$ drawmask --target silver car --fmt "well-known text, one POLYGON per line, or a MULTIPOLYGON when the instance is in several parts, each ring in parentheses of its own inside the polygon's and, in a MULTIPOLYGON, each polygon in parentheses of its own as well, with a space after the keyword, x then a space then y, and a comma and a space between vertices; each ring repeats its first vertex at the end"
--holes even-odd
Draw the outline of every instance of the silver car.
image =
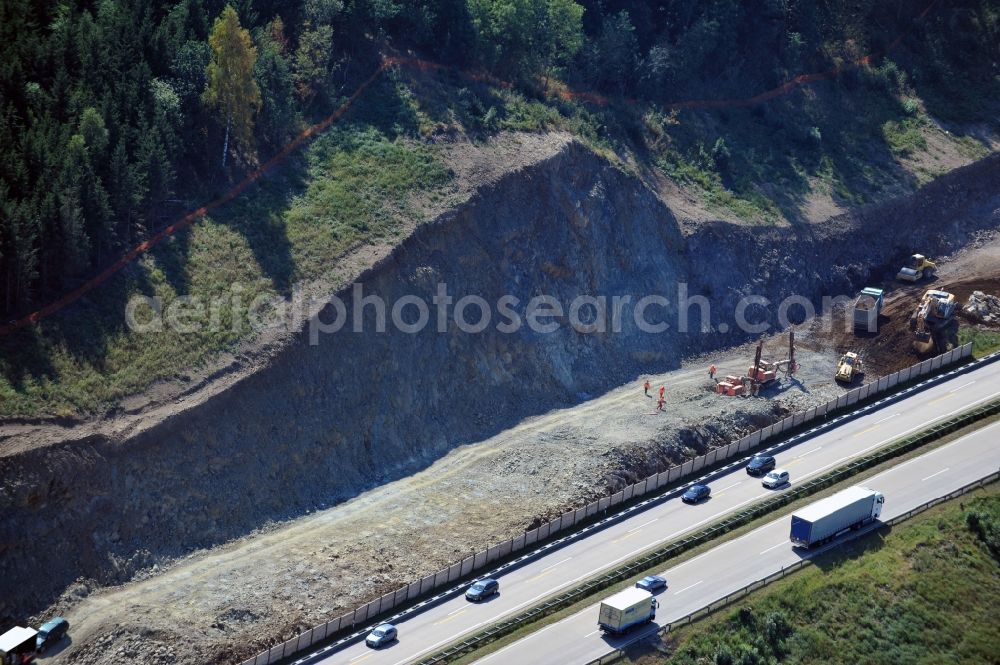
POLYGON ((366 638, 366 646, 373 648, 377 648, 391 643, 397 639, 397 628, 391 624, 386 623, 376 626, 366 638))

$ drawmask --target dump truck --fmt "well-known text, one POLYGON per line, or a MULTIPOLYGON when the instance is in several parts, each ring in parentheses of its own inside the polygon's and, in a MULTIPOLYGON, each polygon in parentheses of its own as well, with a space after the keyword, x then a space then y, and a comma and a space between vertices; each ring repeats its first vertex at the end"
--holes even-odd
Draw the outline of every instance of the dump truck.
POLYGON ((830 541, 838 535, 850 529, 856 529, 877 519, 880 516, 885 497, 879 492, 862 486, 854 486, 821 500, 793 513, 791 517, 790 541, 794 546, 807 548, 830 541))
POLYGON ((854 306, 853 327, 855 332, 861 331, 869 333, 877 333, 879 315, 884 302, 884 289, 868 287, 862 290, 854 306))
POLYGON ((857 353, 853 352, 846 352, 840 359, 835 376, 836 381, 842 383, 849 384, 853 383, 856 377, 863 373, 863 364, 861 359, 857 353))
POLYGON ((897 273, 896 278, 903 281, 915 282, 925 278, 931 278, 934 274, 936 270, 936 264, 920 254, 913 254, 907 261, 903 268, 897 273))
POLYGON ((17 626, 0 635, 0 665, 21 665, 34 659, 36 652, 37 631, 31 628, 17 626))
POLYGON ((925 292, 912 314, 909 322, 910 328, 914 333, 913 346, 918 353, 925 354, 935 350, 939 353, 947 352, 957 344, 958 340, 957 334, 958 324, 955 317, 957 302, 953 294, 943 291, 930 289, 925 292))
POLYGON ((635 626, 651 623, 655 618, 655 614, 658 604, 651 593, 643 589, 633 587, 622 591, 602 601, 600 605, 598 623, 599 629, 606 633, 614 635, 620 635, 625 633, 635 626))

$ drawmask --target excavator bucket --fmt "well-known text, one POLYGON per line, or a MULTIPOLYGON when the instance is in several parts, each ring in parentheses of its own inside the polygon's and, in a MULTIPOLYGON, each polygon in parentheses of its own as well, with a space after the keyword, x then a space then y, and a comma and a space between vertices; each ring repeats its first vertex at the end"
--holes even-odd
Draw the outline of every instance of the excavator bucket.
POLYGON ((934 350, 935 344, 931 333, 926 331, 922 333, 917 333, 914 335, 913 346, 914 350, 920 354, 926 354, 930 353, 934 350))

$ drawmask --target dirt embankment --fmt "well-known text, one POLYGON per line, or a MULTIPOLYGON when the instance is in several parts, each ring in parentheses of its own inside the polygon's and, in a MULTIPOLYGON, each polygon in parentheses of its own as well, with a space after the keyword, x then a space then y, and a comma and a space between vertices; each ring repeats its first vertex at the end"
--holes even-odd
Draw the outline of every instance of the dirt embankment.
MULTIPOLYGON (((359 281, 367 294, 379 294, 389 305, 405 295, 431 302, 441 282, 455 298, 474 293, 493 303, 506 294, 525 302, 542 293, 568 304, 578 295, 667 296, 666 317, 677 322, 678 283, 710 300, 712 333, 668 331, 660 334, 643 333, 627 315, 620 333, 582 334, 564 323, 554 333, 500 332, 492 325, 479 334, 462 333, 451 318, 447 330, 406 334, 392 327, 377 334, 372 307, 367 310, 364 335, 352 333, 353 314, 348 307, 345 329, 311 344, 308 331, 269 358, 266 365, 210 399, 132 431, 94 432, 0 457, 0 542, 5 543, 0 564, 0 617, 6 622, 43 609, 81 577, 103 585, 123 583, 154 564, 247 535, 269 523, 302 516, 429 466, 457 446, 516 430, 524 417, 578 404, 644 374, 678 369, 682 358, 745 341, 732 320, 738 302, 744 295, 760 294, 775 302, 794 293, 814 301, 826 293, 852 293, 871 278, 871 266, 891 265, 918 248, 934 257, 962 246, 976 231, 1000 226, 1000 157, 995 156, 939 179, 914 196, 813 225, 766 229, 716 222, 683 229, 665 203, 641 183, 574 142, 550 158, 497 180, 465 205, 420 228, 359 281)), ((503 495, 512 504, 533 496, 538 506, 582 499, 685 454, 712 445, 777 415, 767 407, 729 407, 730 421, 713 429, 703 419, 719 409, 705 402, 701 414, 650 429, 633 438, 627 427, 608 439, 593 431, 588 435, 606 456, 578 481, 571 468, 553 473, 524 449, 505 460, 489 459, 498 477, 513 474, 523 481, 503 495), (552 477, 565 481, 556 492, 546 485, 552 477)), ((223 627, 200 632, 190 662, 225 661, 258 648, 271 635, 351 602, 356 594, 398 584, 391 562, 406 553, 398 546, 368 552, 368 583, 355 587, 311 570, 308 557, 285 572, 279 589, 219 611, 223 627), (265 618, 256 614, 269 603, 301 610, 265 618)), ((443 561, 524 524, 517 513, 436 551, 443 561)), ((483 490, 459 482, 454 509, 422 527, 446 534, 483 490)), ((341 543, 301 542, 318 559, 336 559, 362 550, 347 529, 341 543)), ((223 569, 204 593, 244 583, 223 569)), ((705 386, 691 385, 690 400, 710 398, 705 386)), ((92 640, 73 647, 76 653, 97 653, 92 640)), ((243 558, 247 553, 230 546, 217 556, 243 558)), ((778 315, 773 307, 758 314, 773 323, 778 315)), ((73 588, 60 605, 73 607, 73 588)), ((282 553, 283 539, 266 546, 282 553)), ((85 596, 92 582, 73 587, 85 596)), ((177 627, 157 625, 166 635, 177 627)), ((796 407, 792 395, 782 408, 796 407)))

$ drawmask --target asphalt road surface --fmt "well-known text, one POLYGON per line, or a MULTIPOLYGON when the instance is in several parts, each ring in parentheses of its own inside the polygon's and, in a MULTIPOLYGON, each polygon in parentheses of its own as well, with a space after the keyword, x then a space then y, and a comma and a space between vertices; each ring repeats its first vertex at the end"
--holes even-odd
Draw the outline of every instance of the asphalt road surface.
MULTIPOLYGON (((669 589, 657 595, 660 605, 656 622, 668 623, 681 618, 747 585, 796 562, 803 557, 812 557, 837 543, 807 553, 793 548, 789 541, 790 517, 785 516, 665 571, 669 589)), ((887 497, 880 519, 887 520, 996 471, 1000 465, 1000 449, 996 445, 1000 423, 996 423, 919 457, 901 464, 864 481, 863 485, 881 492, 887 497)), ((655 632, 660 624, 651 625, 620 638, 605 638, 597 629, 598 604, 596 604, 478 661, 482 663, 517 663, 521 664, 586 663, 639 636, 655 632)))
MULTIPOLYGON (((376 651, 358 642, 310 662, 332 665, 402 665, 418 660, 474 631, 527 607, 656 546, 717 520, 776 491, 763 488, 759 480, 737 468, 711 482, 712 497, 696 506, 684 505, 678 498, 662 502, 499 577, 501 594, 476 605, 459 596, 398 622, 399 640, 376 651)), ((1000 394, 1000 370, 989 365, 956 377, 811 438, 775 455, 779 467, 790 471, 792 486, 1000 394)), ((671 588, 661 594, 657 622, 670 622, 799 558, 787 543, 789 518, 784 518, 665 572, 671 588)), ((1000 448, 988 444, 1000 434, 995 426, 892 469, 865 484, 886 494, 883 519, 906 512, 909 508, 996 471, 1000 462, 1000 448)), ((498 663, 584 663, 633 638, 605 639, 596 630, 596 606, 531 635, 483 659, 498 663)))

